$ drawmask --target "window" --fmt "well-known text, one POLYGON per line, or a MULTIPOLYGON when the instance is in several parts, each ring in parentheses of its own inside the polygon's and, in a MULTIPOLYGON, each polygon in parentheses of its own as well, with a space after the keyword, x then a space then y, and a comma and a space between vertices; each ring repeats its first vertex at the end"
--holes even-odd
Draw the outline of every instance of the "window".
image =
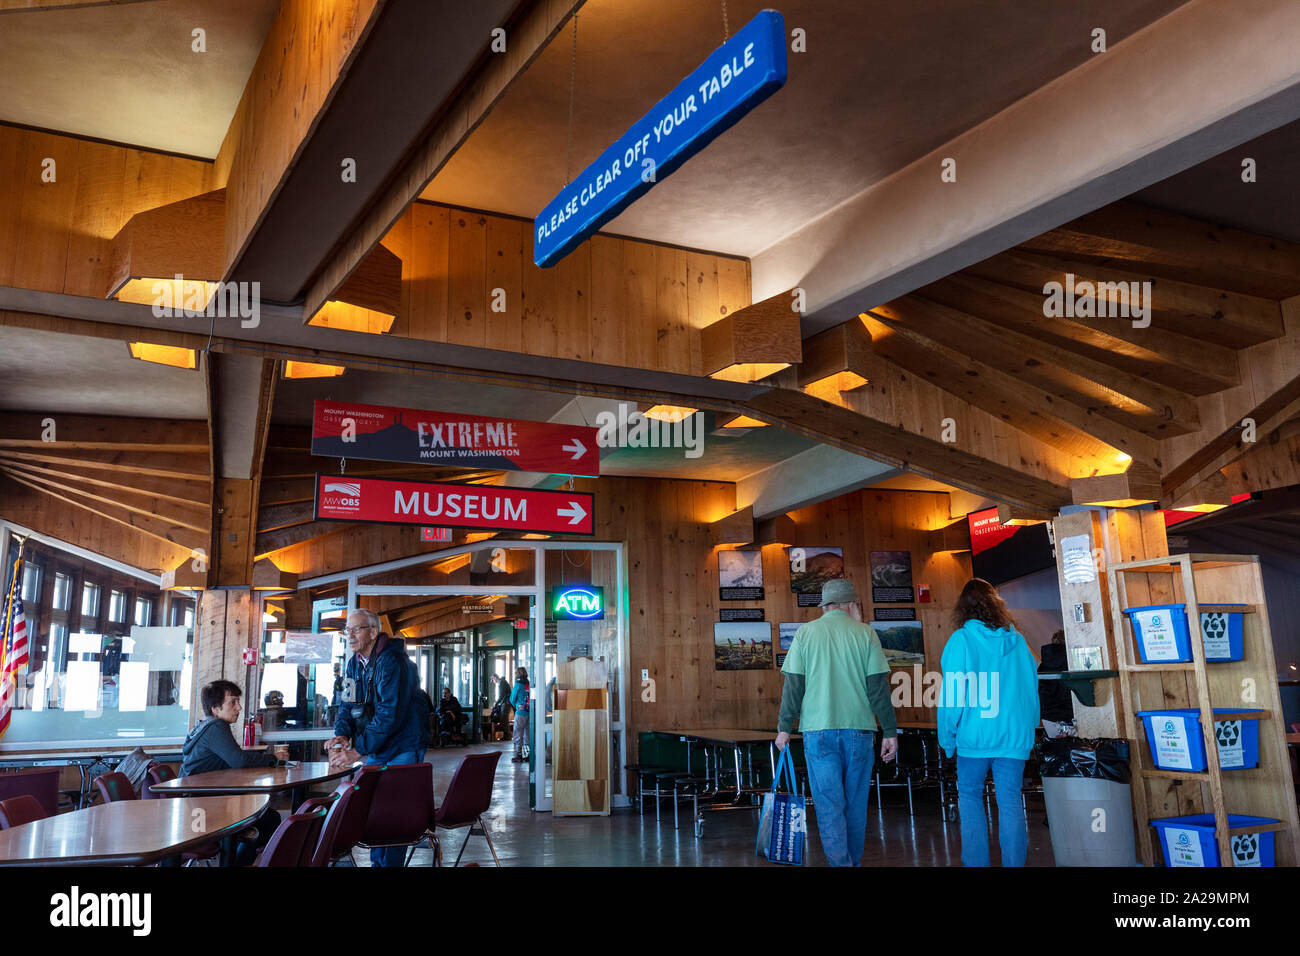
MULTIPOLYGON (((188 723, 194 660, 191 630, 184 627, 155 627, 155 606, 160 617, 169 597, 143 577, 103 567, 92 558, 69 555, 43 542, 27 541, 21 585, 28 600, 25 609, 33 642, 29 665, 20 672, 14 690, 10 724, 3 741, 6 748, 69 746, 80 747, 111 741, 115 744, 167 745, 184 739, 188 723), (42 567, 55 577, 44 582, 42 567)), ((7 561, 17 558, 17 544, 10 545, 7 561)), ((193 620, 192 601, 187 618, 193 620)))
MULTIPOLYGON (((126 612, 126 593, 115 589, 110 592, 109 617, 109 621, 113 623, 124 623, 126 612)), ((87 613, 84 609, 84 601, 83 604, 83 613, 87 613)))
POLYGON ((22 594, 23 601, 29 604, 38 602, 40 598, 40 590, 42 578, 42 570, 40 566, 27 561, 24 567, 23 573, 22 594))
POLYGON ((72 580, 70 575, 58 572, 56 578, 53 599, 53 610, 68 611, 71 606, 70 600, 72 580))
POLYGON ((100 586, 87 581, 83 587, 81 610, 82 616, 95 618, 99 616, 100 586))

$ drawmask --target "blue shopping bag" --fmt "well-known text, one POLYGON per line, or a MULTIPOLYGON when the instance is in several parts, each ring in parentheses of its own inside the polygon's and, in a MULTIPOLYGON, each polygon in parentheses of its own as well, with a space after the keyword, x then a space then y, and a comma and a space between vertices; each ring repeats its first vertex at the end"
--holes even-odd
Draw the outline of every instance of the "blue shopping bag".
POLYGON ((775 863, 801 865, 804 861, 804 846, 807 828, 805 798, 797 792, 790 749, 788 745, 782 752, 778 761, 771 789, 763 795, 756 849, 756 853, 775 863), (791 792, 782 794, 778 789, 784 771, 791 792))

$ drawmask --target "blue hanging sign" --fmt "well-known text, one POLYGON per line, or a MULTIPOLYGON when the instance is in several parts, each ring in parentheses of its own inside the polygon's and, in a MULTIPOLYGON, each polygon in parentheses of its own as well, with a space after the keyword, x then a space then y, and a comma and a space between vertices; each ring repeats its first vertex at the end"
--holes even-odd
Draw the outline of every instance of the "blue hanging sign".
POLYGON ((784 23, 781 13, 764 9, 720 47, 552 200, 535 221, 534 260, 539 267, 552 266, 651 188, 786 83, 787 71, 784 23))

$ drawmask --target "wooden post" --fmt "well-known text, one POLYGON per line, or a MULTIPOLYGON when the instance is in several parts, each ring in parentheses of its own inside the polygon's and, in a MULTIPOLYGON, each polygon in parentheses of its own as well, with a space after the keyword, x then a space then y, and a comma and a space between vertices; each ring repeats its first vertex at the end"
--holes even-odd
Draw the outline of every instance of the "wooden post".
POLYGON ((243 688, 245 695, 245 711, 256 711, 255 682, 242 660, 243 650, 258 645, 260 622, 253 619, 260 614, 260 600, 250 590, 226 589, 201 591, 195 617, 195 675, 191 712, 191 726, 207 715, 202 713, 199 695, 203 686, 217 679, 232 680, 243 688))

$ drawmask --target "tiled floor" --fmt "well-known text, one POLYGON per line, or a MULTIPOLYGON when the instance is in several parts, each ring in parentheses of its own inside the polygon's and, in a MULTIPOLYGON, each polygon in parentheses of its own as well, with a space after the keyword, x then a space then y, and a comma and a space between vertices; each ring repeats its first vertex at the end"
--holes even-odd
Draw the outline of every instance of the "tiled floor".
MULTIPOLYGON (((670 804, 664 803, 665 820, 657 826, 649 803, 645 817, 632 810, 617 810, 609 817, 554 817, 549 813, 535 813, 528 808, 527 764, 511 764, 509 744, 487 744, 466 748, 455 747, 428 752, 426 759, 434 765, 437 796, 440 801, 456 766, 466 753, 501 750, 491 810, 485 819, 503 866, 769 866, 754 853, 757 811, 707 812, 703 839, 695 840, 687 811, 683 813, 681 830, 673 830, 670 804)), ((908 815, 905 791, 886 790, 884 813, 880 813, 873 793, 864 866, 960 866, 958 824, 943 822, 934 790, 916 793, 916 817, 908 815)), ((1041 803, 1029 805, 1029 866, 1053 866, 1053 857, 1041 803)), ((492 866, 492 858, 482 837, 473 837, 461 862, 492 866)), ((464 840, 463 832, 442 834, 444 865, 452 863, 464 840)), ((826 864, 815 835, 815 807, 808 864, 826 864)), ((419 850, 410 865, 429 866, 430 851, 419 850)), ((368 865, 367 853, 357 852, 359 864, 368 865)), ((990 835, 996 860, 996 833, 990 835)))

